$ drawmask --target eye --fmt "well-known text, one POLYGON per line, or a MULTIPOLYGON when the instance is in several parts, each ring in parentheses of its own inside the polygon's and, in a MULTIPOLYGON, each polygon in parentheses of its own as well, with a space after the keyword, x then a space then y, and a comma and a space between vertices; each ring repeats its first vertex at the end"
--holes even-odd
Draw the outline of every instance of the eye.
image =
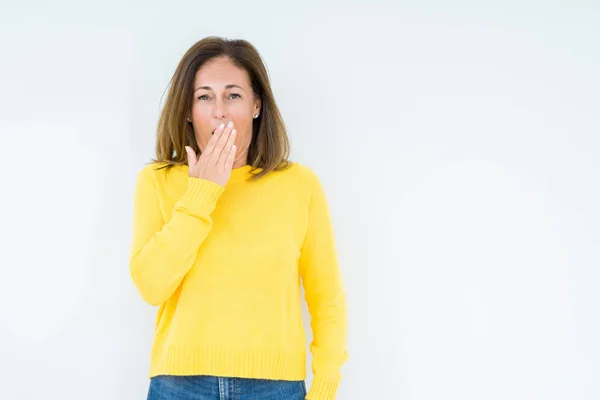
MULTIPOLYGON (((209 97, 207 95, 203 95, 198 97, 199 100, 209 100, 209 97)), ((241 98, 241 96, 239 94, 233 93, 230 96, 230 97, 235 99, 237 98, 241 98)))

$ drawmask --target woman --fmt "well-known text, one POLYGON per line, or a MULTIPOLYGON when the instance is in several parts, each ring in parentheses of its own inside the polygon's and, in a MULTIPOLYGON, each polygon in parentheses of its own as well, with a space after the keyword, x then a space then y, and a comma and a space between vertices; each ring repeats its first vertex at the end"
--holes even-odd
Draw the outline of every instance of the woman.
POLYGON ((347 306, 326 197, 318 178, 308 167, 287 160, 289 145, 283 121, 273 96, 266 69, 257 50, 247 41, 208 37, 193 45, 182 58, 170 83, 170 90, 159 121, 155 159, 138 172, 134 201, 133 237, 130 261, 131 276, 143 299, 158 308, 151 354, 149 400, 211 399, 261 400, 334 399, 341 379, 340 367, 347 359, 347 306), (314 377, 310 390, 306 391, 306 339, 302 324, 300 285, 301 280, 310 314, 314 340, 310 344, 314 377))

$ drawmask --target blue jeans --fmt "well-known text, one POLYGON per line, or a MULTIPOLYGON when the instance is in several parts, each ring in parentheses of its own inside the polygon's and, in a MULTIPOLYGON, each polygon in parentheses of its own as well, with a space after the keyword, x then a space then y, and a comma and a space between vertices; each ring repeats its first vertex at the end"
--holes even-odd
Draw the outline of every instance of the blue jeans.
POLYGON ((205 375, 184 376, 160 375, 151 378, 147 400, 304 400, 307 393, 304 379, 292 381, 231 377, 221 377, 205 375))

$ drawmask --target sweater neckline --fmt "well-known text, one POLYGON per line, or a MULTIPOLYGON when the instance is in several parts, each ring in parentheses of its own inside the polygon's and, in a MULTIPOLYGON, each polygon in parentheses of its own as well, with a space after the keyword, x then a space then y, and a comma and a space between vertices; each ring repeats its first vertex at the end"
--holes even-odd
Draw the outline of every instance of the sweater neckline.
POLYGON ((242 181, 247 177, 247 173, 251 170, 252 166, 248 164, 237 168, 233 168, 231 171, 230 178, 228 182, 238 182, 242 181))
MULTIPOLYGON (((230 176, 228 183, 235 183, 244 181, 248 177, 250 176, 249 172, 252 168, 252 166, 248 164, 237 168, 232 168, 230 176)), ((182 164, 181 171, 188 175, 189 168, 188 165, 182 164)), ((256 170, 261 171, 261 167, 256 170)))

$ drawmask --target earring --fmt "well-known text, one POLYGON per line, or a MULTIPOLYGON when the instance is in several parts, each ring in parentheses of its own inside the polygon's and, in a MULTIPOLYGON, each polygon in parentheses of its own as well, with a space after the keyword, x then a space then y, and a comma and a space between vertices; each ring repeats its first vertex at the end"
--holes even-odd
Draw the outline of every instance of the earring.
POLYGON ((253 118, 255 119, 260 115, 258 113, 254 115, 253 118))
POLYGON ((188 116, 187 120, 188 122, 192 122, 192 121, 188 116))

